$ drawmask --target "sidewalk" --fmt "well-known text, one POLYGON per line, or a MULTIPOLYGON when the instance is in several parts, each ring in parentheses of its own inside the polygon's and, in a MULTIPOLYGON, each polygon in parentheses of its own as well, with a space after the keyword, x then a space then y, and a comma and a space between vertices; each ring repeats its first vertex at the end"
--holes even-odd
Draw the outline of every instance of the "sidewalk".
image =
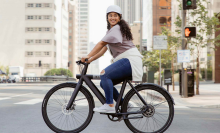
MULTIPOLYGON (((171 86, 169 86, 169 91, 172 96, 173 97, 175 102, 175 106, 179 106, 194 107, 214 108, 220 108, 220 84, 200 84, 199 89, 199 91, 200 95, 196 95, 196 85, 195 88, 195 95, 191 97, 186 98, 182 98, 179 94, 179 86, 176 85, 175 87, 175 91, 173 91, 173 87, 171 86)), ((162 86, 166 89, 167 89, 167 86, 162 86)))

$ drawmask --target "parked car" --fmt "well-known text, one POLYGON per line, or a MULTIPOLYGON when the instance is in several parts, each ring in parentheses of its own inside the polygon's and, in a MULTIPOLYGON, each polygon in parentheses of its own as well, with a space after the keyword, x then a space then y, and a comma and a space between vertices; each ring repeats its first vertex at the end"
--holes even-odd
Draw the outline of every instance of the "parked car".
POLYGON ((12 79, 13 78, 11 78, 7 79, 7 82, 10 83, 16 83, 16 78, 12 79))

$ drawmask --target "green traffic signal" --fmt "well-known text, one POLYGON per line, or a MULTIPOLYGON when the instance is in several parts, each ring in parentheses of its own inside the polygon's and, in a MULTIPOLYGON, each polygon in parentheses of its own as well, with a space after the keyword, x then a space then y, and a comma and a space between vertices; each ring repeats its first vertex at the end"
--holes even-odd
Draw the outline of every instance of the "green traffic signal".
POLYGON ((192 5, 192 1, 191 0, 187 0, 187 6, 191 6, 192 5))

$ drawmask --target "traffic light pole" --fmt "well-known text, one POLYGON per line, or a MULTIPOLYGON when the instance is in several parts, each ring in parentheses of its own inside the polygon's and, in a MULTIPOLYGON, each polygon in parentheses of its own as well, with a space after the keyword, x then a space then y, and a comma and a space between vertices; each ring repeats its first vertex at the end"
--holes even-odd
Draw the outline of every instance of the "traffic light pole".
MULTIPOLYGON (((181 81, 182 85, 182 91, 183 89, 182 93, 183 91, 182 96, 183 98, 187 98, 188 96, 188 92, 187 77, 187 71, 186 67, 185 69, 183 68, 185 67, 182 62, 182 83, 181 81)), ((186 10, 183 10, 182 8, 182 50, 185 50, 186 48, 186 43, 187 43, 185 39, 185 31, 186 17, 186 10)))

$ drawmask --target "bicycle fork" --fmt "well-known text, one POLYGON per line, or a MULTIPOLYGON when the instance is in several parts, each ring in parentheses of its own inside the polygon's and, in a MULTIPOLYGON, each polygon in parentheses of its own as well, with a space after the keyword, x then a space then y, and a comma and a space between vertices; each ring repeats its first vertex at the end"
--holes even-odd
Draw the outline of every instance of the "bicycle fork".
POLYGON ((78 82, 76 87, 68 103, 66 107, 66 110, 69 110, 73 104, 74 101, 78 93, 80 88, 81 88, 83 80, 82 82, 82 78, 80 78, 79 82, 78 82))

